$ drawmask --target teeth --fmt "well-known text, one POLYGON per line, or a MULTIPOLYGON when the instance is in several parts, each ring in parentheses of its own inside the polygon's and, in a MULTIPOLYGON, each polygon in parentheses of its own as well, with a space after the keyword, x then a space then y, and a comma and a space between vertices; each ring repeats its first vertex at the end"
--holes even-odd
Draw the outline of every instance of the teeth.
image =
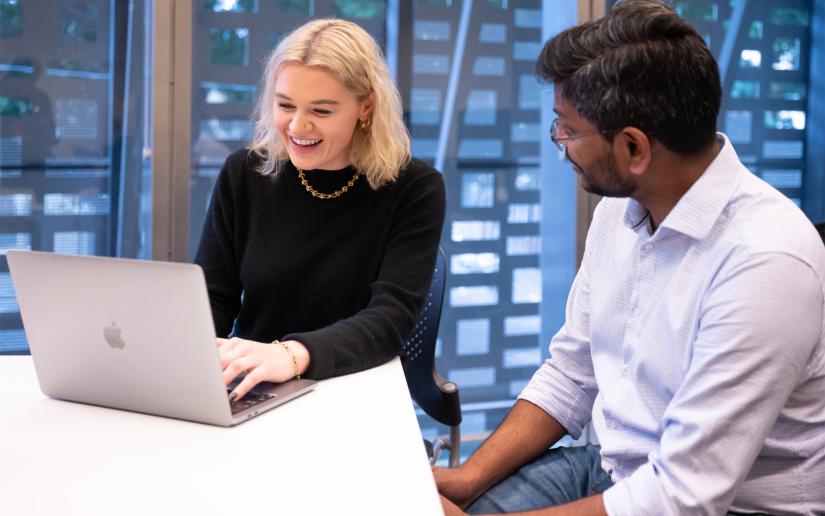
POLYGON ((292 141, 298 145, 304 146, 308 146, 313 145, 321 141, 322 140, 313 140, 299 139, 292 137, 292 141))

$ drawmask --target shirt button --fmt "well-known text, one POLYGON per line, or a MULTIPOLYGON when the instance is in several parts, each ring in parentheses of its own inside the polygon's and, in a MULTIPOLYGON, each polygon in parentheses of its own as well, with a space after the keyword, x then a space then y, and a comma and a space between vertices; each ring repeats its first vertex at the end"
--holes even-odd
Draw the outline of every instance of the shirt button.
POLYGON ((651 252, 654 248, 653 244, 647 243, 643 245, 642 250, 647 253, 651 252))

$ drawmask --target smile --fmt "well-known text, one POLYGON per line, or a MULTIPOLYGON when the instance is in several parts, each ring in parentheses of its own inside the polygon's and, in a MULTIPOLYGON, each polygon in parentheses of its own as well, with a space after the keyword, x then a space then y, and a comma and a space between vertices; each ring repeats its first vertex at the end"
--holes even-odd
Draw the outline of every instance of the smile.
POLYGON ((324 140, 316 139, 318 140, 301 139, 290 137, 291 141, 295 144, 300 146, 307 147, 316 145, 324 140))

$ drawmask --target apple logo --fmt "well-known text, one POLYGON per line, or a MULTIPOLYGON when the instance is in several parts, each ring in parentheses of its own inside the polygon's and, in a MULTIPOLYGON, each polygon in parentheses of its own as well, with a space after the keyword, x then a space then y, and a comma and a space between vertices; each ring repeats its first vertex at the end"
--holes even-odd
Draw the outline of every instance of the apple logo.
POLYGON ((115 322, 113 321, 110 326, 104 327, 103 331, 103 335, 108 345, 112 348, 119 349, 123 349, 125 346, 125 342, 121 336, 121 329, 117 327, 115 322))

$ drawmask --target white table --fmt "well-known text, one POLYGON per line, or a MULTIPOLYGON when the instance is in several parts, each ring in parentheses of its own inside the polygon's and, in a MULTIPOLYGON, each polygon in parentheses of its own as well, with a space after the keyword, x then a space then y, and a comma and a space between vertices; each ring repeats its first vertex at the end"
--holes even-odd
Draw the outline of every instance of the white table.
POLYGON ((320 382, 315 391, 231 429, 49 399, 39 391, 30 357, 0 357, 0 514, 7 516, 30 515, 230 515, 234 516, 281 515, 442 515, 441 509, 399 360, 365 372, 320 382))

